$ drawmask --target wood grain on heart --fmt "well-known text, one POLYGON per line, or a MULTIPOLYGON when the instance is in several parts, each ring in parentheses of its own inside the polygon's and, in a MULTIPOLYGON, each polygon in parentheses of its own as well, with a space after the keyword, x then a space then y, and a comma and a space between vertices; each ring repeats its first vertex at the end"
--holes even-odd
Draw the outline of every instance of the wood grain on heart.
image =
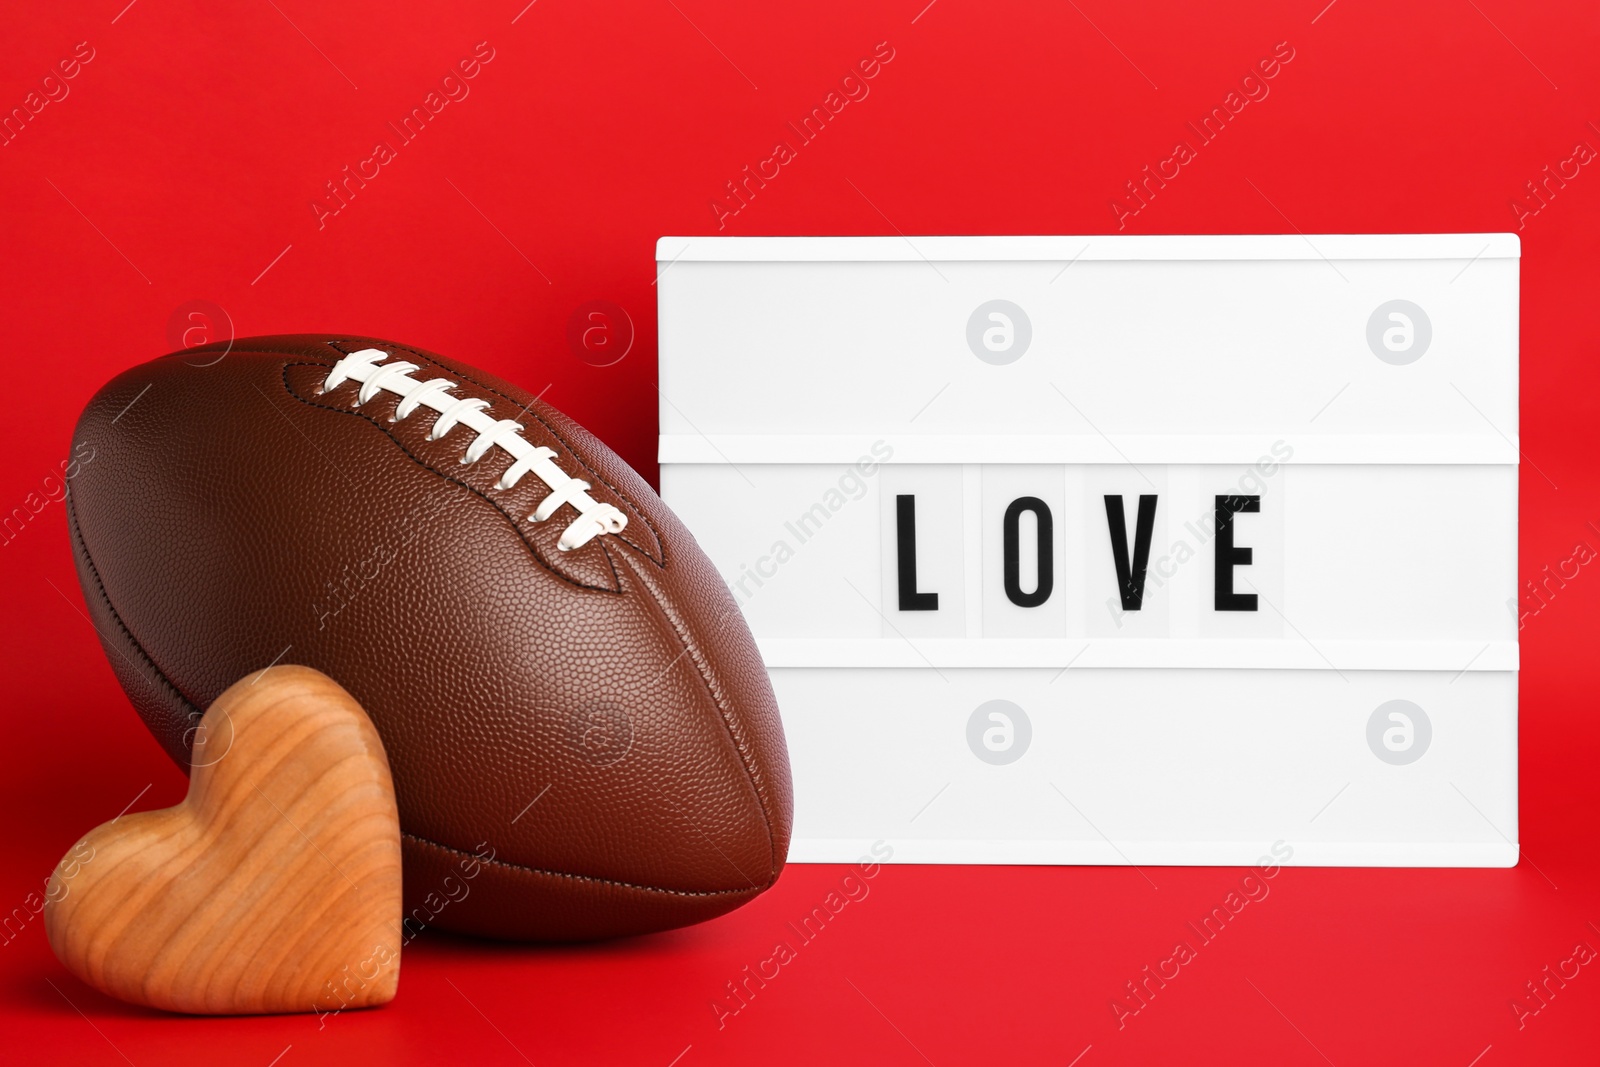
POLYGON ((212 703, 196 730, 188 796, 176 807, 118 817, 85 835, 52 874, 44 919, 50 944, 63 964, 86 983, 122 1000, 183 1012, 213 1014, 331 1011, 385 1004, 397 989, 401 938, 401 844, 390 770, 376 729, 356 701, 332 680, 309 667, 278 666, 239 681, 212 703))

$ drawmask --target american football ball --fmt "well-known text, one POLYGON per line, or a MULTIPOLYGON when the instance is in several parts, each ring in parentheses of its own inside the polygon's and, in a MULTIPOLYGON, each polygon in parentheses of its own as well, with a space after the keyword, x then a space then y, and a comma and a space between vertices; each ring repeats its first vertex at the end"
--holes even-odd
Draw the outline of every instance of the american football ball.
POLYGON ((732 596, 692 537, 645 482, 607 447, 532 393, 433 353, 367 337, 301 335, 252 338, 176 352, 124 372, 93 396, 75 429, 74 450, 93 450, 69 491, 69 531, 88 609, 117 676, 159 744, 186 770, 195 729, 210 703, 244 674, 289 662, 319 669, 350 691, 377 725, 392 767, 403 836, 407 933, 437 928, 516 940, 579 940, 642 933, 700 921, 731 910, 773 885, 785 861, 791 825, 791 784, 780 719, 764 667, 732 596))

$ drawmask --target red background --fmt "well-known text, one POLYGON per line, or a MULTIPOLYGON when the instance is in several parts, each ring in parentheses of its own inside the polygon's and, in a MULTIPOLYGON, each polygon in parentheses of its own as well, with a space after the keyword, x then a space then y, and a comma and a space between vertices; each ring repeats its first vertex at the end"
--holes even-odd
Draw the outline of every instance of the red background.
MULTIPOLYGON (((732 234, 1106 233, 1117 230, 1110 200, 1284 40, 1296 53, 1255 103, 1126 226, 1129 233, 1494 231, 1523 228, 1522 577, 1599 542, 1594 429, 1600 175, 1589 166, 1522 220, 1510 203, 1582 141, 1600 147, 1595 6, 1463 0, 1378 5, 1366 0, 1149 4, 838 0, 792 8, 702 0, 311 4, 305 0, 251 0, 222 9, 170 0, 12 6, 0 19, 0 107, 9 112, 84 39, 94 59, 0 153, 0 289, 8 348, 0 506, 20 506, 59 468, 79 406, 115 371, 168 350, 172 312, 193 299, 215 303, 211 335, 311 330, 366 332, 446 352, 538 389, 654 476, 655 238, 717 231, 710 201, 884 40, 896 51, 870 88, 721 231, 732 234), (483 40, 496 56, 420 136, 320 229, 310 203, 483 40), (638 330, 631 353, 608 368, 577 359, 565 340, 569 316, 594 299, 621 305, 638 330)), ((1596 745, 1590 664, 1600 580, 1585 570, 1524 620, 1521 866, 1465 871, 1291 869, 1121 1031, 1108 1003, 1238 882, 1232 869, 1132 869, 892 867, 721 1030, 709 1004, 840 880, 844 867, 794 867, 756 904, 697 929, 579 949, 491 946, 428 932, 407 950, 400 996, 388 1009, 333 1018, 181 1019, 114 1003, 77 982, 53 959, 37 920, 0 947, 0 1056, 28 1062, 440 1062, 1047 1062, 1594 1063, 1600 1030, 1600 974, 1585 968, 1520 1029, 1510 1001, 1583 942, 1600 949, 1596 745)), ((23 904, 78 834, 122 810, 175 803, 185 784, 127 707, 82 612, 59 503, 50 503, 0 551, 4 687, 2 912, 23 904)))

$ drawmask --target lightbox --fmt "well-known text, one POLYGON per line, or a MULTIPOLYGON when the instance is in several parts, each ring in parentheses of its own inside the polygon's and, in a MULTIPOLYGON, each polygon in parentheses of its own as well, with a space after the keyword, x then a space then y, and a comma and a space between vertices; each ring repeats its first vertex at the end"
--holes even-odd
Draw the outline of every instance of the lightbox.
POLYGON ((1512 234, 1131 237, 665 238, 659 242, 661 491, 716 563, 757 638, 782 709, 795 781, 794 861, 851 861, 884 838, 899 862, 1249 864, 1283 841, 1299 864, 1504 866, 1516 863, 1518 239, 1512 234))

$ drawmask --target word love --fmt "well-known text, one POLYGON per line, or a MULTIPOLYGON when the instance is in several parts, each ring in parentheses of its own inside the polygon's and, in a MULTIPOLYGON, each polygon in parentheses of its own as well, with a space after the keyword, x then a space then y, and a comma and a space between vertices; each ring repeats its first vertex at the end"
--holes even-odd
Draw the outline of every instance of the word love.
MULTIPOLYGON (((1021 608, 1036 608, 1048 603, 1055 587, 1054 515, 1047 502, 1035 496, 1019 496, 1006 507, 1001 524, 1004 594, 1011 603, 1021 608), (1031 589, 1023 589, 1024 552, 1031 553, 1034 575, 1031 589), (1030 516, 1034 536, 1025 540, 1022 532, 1023 516, 1030 516)), ((1105 494, 1103 502, 1117 589, 1123 611, 1139 611, 1143 608, 1152 541, 1160 499, 1158 494, 1141 494, 1137 501, 1133 534, 1129 535, 1125 498, 1119 494, 1105 494)), ((1235 568, 1254 563, 1254 548, 1235 544, 1235 515, 1261 512, 1261 495, 1216 494, 1212 511, 1214 554, 1213 609, 1220 612, 1257 612, 1258 594, 1235 592, 1235 568)), ((895 564, 899 611, 938 611, 940 603, 939 591, 919 588, 917 556, 917 493, 901 493, 895 497, 895 564)))

